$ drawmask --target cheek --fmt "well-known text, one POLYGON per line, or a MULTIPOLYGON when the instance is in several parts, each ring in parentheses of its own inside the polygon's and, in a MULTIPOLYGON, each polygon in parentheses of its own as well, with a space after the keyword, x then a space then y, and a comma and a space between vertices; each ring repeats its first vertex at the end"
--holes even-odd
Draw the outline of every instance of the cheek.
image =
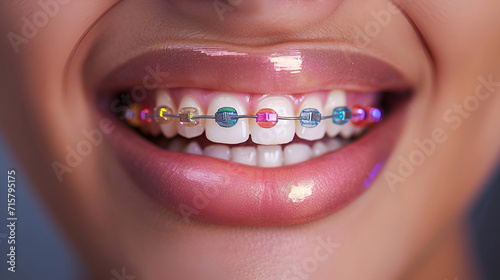
MULTIPOLYGON (((0 9, 0 33, 7 35, 5 40, 0 40, 0 91, 7 102, 0 102, 2 120, 10 120, 2 124, 2 129, 7 132, 7 139, 18 153, 19 160, 33 176, 35 182, 44 182, 52 181, 54 172, 51 168, 51 163, 59 158, 58 154, 65 155, 65 147, 82 137, 81 128, 85 127, 77 116, 82 116, 81 111, 67 109, 74 107, 71 102, 80 102, 79 108, 83 107, 82 99, 84 95, 80 95, 80 100, 75 100, 71 89, 67 90, 68 76, 67 66, 73 55, 73 51, 87 30, 115 1, 91 1, 46 0, 42 1, 2 1, 0 9), (79 135, 72 139, 70 135, 79 135)), ((56 180, 53 185, 60 185, 56 180)), ((41 189, 46 189, 41 183, 41 189)))
POLYGON ((91 1, 46 0, 42 1, 15 1, 22 3, 7 5, 9 9, 1 9, 10 11, 0 18, 0 26, 5 32, 7 39, 1 46, 3 50, 0 56, 4 56, 3 61, 7 61, 11 69, 18 68, 18 79, 4 79, 7 84, 19 83, 19 87, 24 87, 26 91, 18 91, 18 94, 25 94, 29 95, 27 102, 42 104, 49 100, 53 100, 63 95, 64 91, 63 85, 68 75, 66 67, 73 56, 73 51, 88 29, 116 1, 91 1))
POLYGON ((6 32, 12 51, 22 57, 43 55, 48 57, 63 58, 68 59, 60 50, 72 49, 90 26, 117 1, 89 1, 53 0, 44 0, 42 1, 18 1, 9 5, 4 3, 3 14, 0 22, 6 32))
POLYGON ((410 1, 404 2, 403 7, 421 33, 436 63, 438 70, 477 70, 480 63, 485 63, 484 57, 488 57, 488 62, 494 61, 497 66, 500 56, 498 50, 500 46, 500 29, 497 12, 500 8, 500 1, 491 1, 478 5, 474 2, 468 1, 440 2, 424 0, 422 1, 410 1), (456 67, 459 60, 461 67, 456 67))

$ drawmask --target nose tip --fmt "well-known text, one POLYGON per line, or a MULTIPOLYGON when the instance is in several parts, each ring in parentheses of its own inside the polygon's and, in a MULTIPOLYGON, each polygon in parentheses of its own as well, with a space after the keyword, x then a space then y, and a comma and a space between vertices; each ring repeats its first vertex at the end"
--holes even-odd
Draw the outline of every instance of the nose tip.
POLYGON ((214 26, 218 29, 223 28, 227 30, 236 29, 240 32, 253 30, 278 32, 283 31, 295 30, 321 21, 332 15, 336 9, 343 0, 312 0, 308 1, 300 0, 205 0, 174 0, 172 1, 177 8, 186 18, 214 26))

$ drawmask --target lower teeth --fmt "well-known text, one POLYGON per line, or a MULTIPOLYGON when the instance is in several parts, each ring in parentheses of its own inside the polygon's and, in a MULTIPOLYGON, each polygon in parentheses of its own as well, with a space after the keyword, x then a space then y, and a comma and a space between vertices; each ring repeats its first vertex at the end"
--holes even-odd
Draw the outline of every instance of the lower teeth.
POLYGON ((297 139, 286 145, 257 145, 251 142, 235 145, 214 144, 209 142, 203 135, 194 140, 184 138, 179 136, 172 139, 167 139, 163 137, 159 137, 153 140, 157 145, 169 151, 183 153, 207 156, 247 165, 271 168, 300 163, 340 149, 353 141, 337 137, 333 138, 326 137, 321 140, 313 141, 305 141, 297 139))

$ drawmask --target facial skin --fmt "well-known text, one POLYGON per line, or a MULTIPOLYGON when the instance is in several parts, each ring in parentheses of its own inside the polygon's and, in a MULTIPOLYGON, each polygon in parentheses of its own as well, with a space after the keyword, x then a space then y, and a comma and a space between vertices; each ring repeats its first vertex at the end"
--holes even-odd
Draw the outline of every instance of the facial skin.
MULTIPOLYGON (((339 245, 318 262, 318 267, 306 275, 310 279, 446 279, 470 279, 472 273, 471 254, 465 249, 463 216, 487 179, 498 158, 500 138, 498 123, 500 100, 500 25, 498 21, 499 1, 445 1, 418 0, 401 2, 402 13, 391 14, 391 20, 369 35, 366 46, 355 29, 364 30, 377 19, 373 14, 388 9, 388 1, 337 0, 333 1, 233 1, 234 9, 218 15, 211 1, 80 1, 74 0, 58 6, 49 23, 40 27, 20 44, 14 44, 6 37, 0 42, 0 85, 4 101, 1 105, 2 132, 47 206, 88 263, 90 275, 96 278, 111 277, 110 270, 126 267, 128 273, 143 279, 279 279, 287 275, 292 279, 305 279, 295 268, 301 269, 304 260, 311 258, 322 244, 319 239, 339 245), (265 46, 291 42, 298 44, 345 44, 360 48, 395 65, 409 80, 415 92, 407 108, 403 131, 392 154, 368 191, 337 213, 307 224, 279 227, 233 227, 204 224, 194 221, 186 225, 176 213, 167 210, 141 191, 118 163, 106 136, 71 173, 65 173, 61 183, 54 174, 52 162, 65 162, 68 146, 75 147, 83 140, 82 130, 98 129, 101 119, 93 113, 96 105, 85 90, 83 66, 92 50, 96 64, 106 69, 109 61, 131 56, 137 48, 167 42, 233 45, 255 51, 265 46), (408 160, 418 147, 416 142, 434 137, 436 148, 406 177, 399 170, 403 158, 408 160), (476 110, 472 100, 477 91, 481 95, 476 110)), ((2 1, 0 23, 1 34, 23 34, 25 19, 31 20, 42 9, 37 1, 2 1)))

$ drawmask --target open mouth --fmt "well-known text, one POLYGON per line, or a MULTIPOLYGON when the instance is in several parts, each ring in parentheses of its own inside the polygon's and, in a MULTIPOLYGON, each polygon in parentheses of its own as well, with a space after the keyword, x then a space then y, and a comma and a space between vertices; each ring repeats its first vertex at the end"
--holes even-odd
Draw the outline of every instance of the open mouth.
MULTIPOLYGON (((339 149, 352 142, 355 136, 359 136, 364 132, 367 126, 382 121, 381 109, 372 106, 378 99, 378 93, 351 93, 349 103, 345 91, 337 90, 322 92, 281 96, 216 92, 197 89, 177 89, 171 90, 161 89, 152 94, 154 101, 129 104, 122 117, 133 127, 138 127, 141 134, 159 147, 174 152, 180 152, 217 158, 242 164, 269 168, 300 163, 339 149), (347 104, 358 104, 350 109, 347 104), (201 100, 209 102, 203 106, 201 100), (295 112, 300 112, 297 116, 293 116, 295 112), (322 112, 331 112, 327 116, 322 112), (151 102, 156 105, 148 106, 151 102)), ((133 96, 119 96, 119 100, 132 100, 133 96)))
POLYGON ((321 218, 341 209, 368 188, 388 157, 397 139, 399 128, 403 122, 404 106, 410 98, 411 90, 404 78, 394 67, 374 57, 345 49, 307 49, 252 53, 208 47, 191 46, 187 47, 170 47, 137 56, 106 74, 94 87, 103 106, 103 115, 113 111, 121 123, 116 132, 108 136, 125 168, 140 188, 173 211, 177 211, 184 221, 196 220, 213 223, 233 225, 284 225, 302 223, 321 218))

